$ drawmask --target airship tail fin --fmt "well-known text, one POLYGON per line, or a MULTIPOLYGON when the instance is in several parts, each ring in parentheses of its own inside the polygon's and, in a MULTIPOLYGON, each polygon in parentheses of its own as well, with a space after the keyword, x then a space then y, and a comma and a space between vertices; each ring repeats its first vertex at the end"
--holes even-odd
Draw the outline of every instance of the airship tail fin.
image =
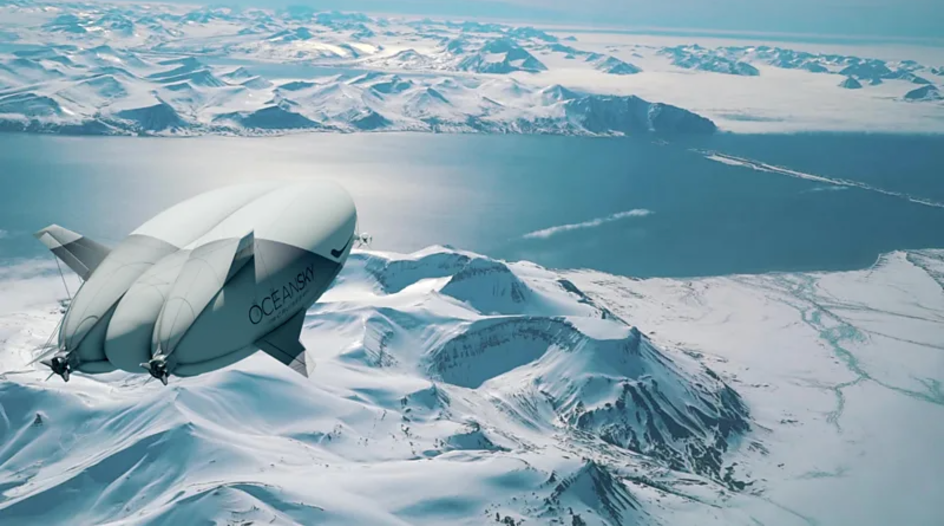
POLYGON ((84 236, 57 225, 53 224, 42 229, 34 234, 51 252, 84 280, 88 279, 94 271, 110 252, 109 248, 84 236))
POLYGON ((254 232, 251 231, 239 240, 228 272, 226 281, 229 280, 253 258, 254 254, 254 232))
POLYGON ((300 342, 299 337, 307 310, 302 310, 289 320, 257 341, 254 345, 300 374, 306 377, 312 372, 313 366, 308 360, 305 347, 300 342))

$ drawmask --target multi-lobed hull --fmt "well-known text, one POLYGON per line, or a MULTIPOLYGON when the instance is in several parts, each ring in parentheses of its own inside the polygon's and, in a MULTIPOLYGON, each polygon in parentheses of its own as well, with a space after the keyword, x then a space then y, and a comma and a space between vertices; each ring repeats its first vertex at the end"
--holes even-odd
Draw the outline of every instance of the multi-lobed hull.
POLYGON ((227 366, 260 349, 307 375, 305 355, 298 338, 305 311, 328 288, 344 264, 353 245, 357 214, 351 197, 341 187, 324 181, 291 184, 261 183, 234 186, 208 192, 171 207, 142 225, 111 251, 61 227, 51 225, 36 235, 85 280, 64 318, 59 335, 59 351, 47 363, 67 380, 70 371, 96 373, 119 369, 131 372, 148 372, 166 382, 169 375, 192 376, 227 366))

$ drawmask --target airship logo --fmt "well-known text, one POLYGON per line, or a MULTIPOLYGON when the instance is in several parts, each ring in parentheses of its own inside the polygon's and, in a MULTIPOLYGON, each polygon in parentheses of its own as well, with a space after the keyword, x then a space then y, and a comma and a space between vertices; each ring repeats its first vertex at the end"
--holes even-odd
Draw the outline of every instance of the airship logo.
POLYGON ((39 359, 67 381, 71 372, 98 373, 119 369, 131 372, 146 372, 166 383, 170 376, 194 376, 230 365, 260 349, 305 376, 312 370, 299 336, 308 308, 330 287, 349 255, 357 223, 356 207, 348 193, 337 185, 323 180, 292 183, 264 182, 226 187, 197 196, 171 207, 145 223, 112 249, 54 224, 35 233, 38 239, 85 281, 72 300, 60 326, 58 345, 39 359))
POLYGON ((298 273, 294 279, 283 286, 281 290, 271 290, 269 295, 260 302, 252 305, 248 312, 248 318, 252 324, 257 325, 266 317, 274 316, 279 317, 286 314, 287 309, 295 306, 295 300, 299 300, 299 293, 304 291, 313 280, 314 276, 314 267, 312 263, 303 271, 298 273))

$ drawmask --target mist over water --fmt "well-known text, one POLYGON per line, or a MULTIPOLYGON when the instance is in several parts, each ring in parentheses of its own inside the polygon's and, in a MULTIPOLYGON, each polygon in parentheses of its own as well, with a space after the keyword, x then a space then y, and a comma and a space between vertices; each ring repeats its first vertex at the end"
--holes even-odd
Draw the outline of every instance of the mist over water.
POLYGON ((389 133, 353 135, 307 134, 273 138, 202 137, 182 139, 0 135, 0 227, 0 260, 45 256, 45 250, 29 234, 53 222, 113 244, 157 212, 189 196, 228 184, 264 179, 331 178, 345 186, 355 197, 360 215, 360 229, 374 234, 374 249, 409 252, 433 244, 446 244, 511 260, 528 259, 553 268, 587 267, 630 276, 689 276, 780 271, 856 269, 870 265, 884 251, 943 246, 942 210, 893 196, 712 162, 693 149, 708 149, 818 175, 861 182, 891 191, 942 203, 942 137, 847 134, 718 136, 697 145, 656 143, 644 138, 447 135, 389 133))

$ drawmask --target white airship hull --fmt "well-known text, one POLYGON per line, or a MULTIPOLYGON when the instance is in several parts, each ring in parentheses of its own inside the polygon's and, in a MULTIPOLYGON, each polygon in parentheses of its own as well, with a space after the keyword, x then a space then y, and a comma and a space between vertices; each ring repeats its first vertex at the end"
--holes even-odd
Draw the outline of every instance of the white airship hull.
POLYGON ((72 268, 83 271, 86 262, 96 261, 66 314, 60 335, 60 353, 51 361, 54 371, 102 372, 116 368, 132 372, 147 372, 166 381, 168 375, 191 376, 221 368, 262 349, 305 375, 309 371, 297 336, 306 310, 328 288, 344 264, 354 243, 357 214, 351 197, 336 184, 307 182, 292 184, 263 183, 230 187, 207 193, 173 206, 142 225, 107 255, 94 254, 92 258, 81 253, 90 240, 53 225, 36 235, 72 268))

